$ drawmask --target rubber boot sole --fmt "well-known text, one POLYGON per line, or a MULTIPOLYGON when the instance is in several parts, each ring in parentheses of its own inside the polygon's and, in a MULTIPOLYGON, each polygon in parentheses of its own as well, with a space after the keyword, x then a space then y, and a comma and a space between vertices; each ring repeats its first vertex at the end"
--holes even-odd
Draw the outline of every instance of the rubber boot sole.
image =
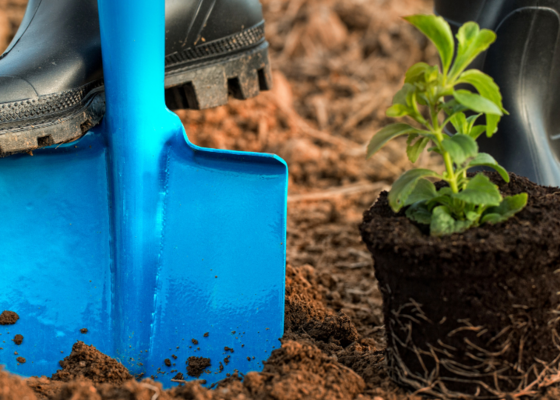
MULTIPOLYGON (((171 110, 184 109, 205 109, 227 104, 229 97, 245 100, 272 88, 272 78, 268 54, 268 44, 264 39, 264 27, 259 26, 224 39, 218 43, 209 43, 208 47, 198 46, 195 54, 189 54, 190 49, 181 54, 174 54, 166 57, 165 96, 167 105, 171 110), (195 58, 201 51, 204 58, 203 62, 195 58)), ((81 137, 90 129, 100 123, 105 112, 105 100, 104 87, 101 81, 92 83, 80 88, 70 91, 12 103, 0 104, 0 157, 4 157, 17 153, 28 152, 41 147, 71 142, 81 137)))

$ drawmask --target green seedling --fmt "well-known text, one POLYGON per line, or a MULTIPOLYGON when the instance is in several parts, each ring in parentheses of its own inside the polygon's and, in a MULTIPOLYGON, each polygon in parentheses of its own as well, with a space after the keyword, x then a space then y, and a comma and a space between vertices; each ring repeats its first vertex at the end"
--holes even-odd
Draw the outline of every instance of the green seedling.
POLYGON ((477 138, 484 133, 490 138, 495 134, 501 117, 508 112, 503 108, 500 90, 491 77, 475 69, 466 70, 467 66, 481 53, 485 51, 496 39, 495 33, 486 29, 481 29, 475 22, 467 22, 458 30, 456 56, 455 45, 450 27, 443 18, 431 15, 415 15, 404 18, 431 40, 438 50, 441 60, 441 67, 418 62, 406 71, 404 87, 394 96, 392 105, 387 111, 387 117, 410 117, 424 128, 418 128, 405 123, 398 123, 387 126, 376 133, 368 145, 367 153, 368 159, 391 139, 404 135, 408 136, 406 153, 411 162, 416 162, 423 150, 430 144, 428 150, 442 155, 446 170, 443 174, 427 169, 413 169, 405 172, 394 184, 388 196, 390 206, 396 212, 406 207, 406 216, 417 223, 429 225, 431 236, 440 236, 459 232, 486 223, 498 223, 506 220, 522 209, 527 203, 527 193, 504 198, 495 184, 481 172, 470 179, 466 172, 473 167, 488 167, 497 171, 504 181, 509 182, 509 174, 491 155, 478 151, 477 138), (437 190, 434 184, 426 178, 443 180, 449 184, 437 190), (446 133, 445 127, 454 126, 455 134, 446 133), (475 123, 485 114, 485 125, 475 123))

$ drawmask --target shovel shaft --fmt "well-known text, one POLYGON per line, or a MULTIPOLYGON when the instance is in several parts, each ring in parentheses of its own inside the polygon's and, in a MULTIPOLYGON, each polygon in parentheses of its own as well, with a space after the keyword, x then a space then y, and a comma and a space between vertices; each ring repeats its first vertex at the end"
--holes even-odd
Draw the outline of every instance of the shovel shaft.
POLYGON ((164 0, 99 0, 99 10, 105 85, 107 109, 103 127, 107 133, 109 149, 110 180, 112 184, 111 202, 114 206, 113 212, 114 268, 114 343, 121 360, 133 373, 141 370, 142 355, 150 349, 150 329, 145 329, 152 324, 152 312, 158 271, 162 226, 164 222, 163 204, 165 197, 166 144, 173 133, 177 118, 166 109, 164 97, 164 0))
POLYGON ((105 118, 108 128, 129 128, 129 124, 146 119, 151 121, 155 107, 160 111, 165 111, 164 88, 165 28, 165 0, 98 0, 105 86, 107 107, 105 118))

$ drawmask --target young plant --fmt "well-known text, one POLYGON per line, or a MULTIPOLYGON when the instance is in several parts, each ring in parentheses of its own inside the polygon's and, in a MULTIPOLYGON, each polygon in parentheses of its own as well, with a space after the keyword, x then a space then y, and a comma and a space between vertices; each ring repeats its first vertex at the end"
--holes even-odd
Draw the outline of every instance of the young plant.
POLYGON ((508 113, 503 107, 500 91, 492 78, 478 70, 472 69, 465 71, 468 65, 496 40, 495 32, 485 29, 480 30, 475 22, 467 22, 458 30, 456 55, 454 59, 455 45, 450 27, 443 18, 431 15, 415 15, 404 18, 431 40, 438 50, 441 60, 441 67, 418 63, 409 68, 406 73, 404 86, 394 97, 392 106, 386 111, 389 117, 409 117, 424 127, 420 129, 405 123, 398 123, 387 126, 375 134, 368 146, 367 153, 368 159, 391 139, 404 135, 408 136, 406 153, 413 164, 428 144, 433 144, 428 150, 442 155, 446 170, 442 175, 428 169, 415 169, 407 171, 395 182, 388 196, 390 206, 396 213, 406 206, 406 216, 419 223, 429 225, 431 236, 440 236, 463 231, 484 223, 498 223, 506 220, 522 209, 527 203, 527 193, 503 198, 497 186, 492 183, 488 177, 480 173, 471 178, 467 177, 467 171, 474 167, 490 167, 497 171, 504 181, 509 182, 509 174, 488 154, 479 152, 476 140, 484 131, 489 138, 495 133, 501 116, 508 113), (433 183, 425 178, 433 178, 446 181, 449 185, 437 190, 433 183), (449 134, 444 130, 450 124, 455 128, 456 134, 449 134), (484 113, 486 125, 475 124, 484 113), (464 88, 473 87, 476 92, 464 88))

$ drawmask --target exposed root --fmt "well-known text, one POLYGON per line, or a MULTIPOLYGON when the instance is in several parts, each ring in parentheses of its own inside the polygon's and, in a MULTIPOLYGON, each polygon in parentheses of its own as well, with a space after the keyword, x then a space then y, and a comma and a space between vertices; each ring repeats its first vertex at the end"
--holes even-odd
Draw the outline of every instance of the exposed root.
POLYGON ((466 347, 463 352, 439 339, 436 345, 427 343, 427 348, 420 348, 414 342, 414 324, 432 323, 421 309, 421 305, 411 299, 408 303, 395 310, 386 325, 388 341, 387 356, 388 370, 393 380, 415 390, 415 394, 424 394, 440 398, 453 399, 471 397, 479 399, 518 398, 525 396, 535 396, 540 390, 560 382, 560 337, 555 327, 560 319, 559 309, 552 311, 553 319, 548 323, 551 328, 551 339, 559 351, 558 355, 551 363, 536 359, 534 363, 526 368, 523 364, 523 350, 532 321, 530 316, 524 308, 517 308, 521 312, 510 316, 511 323, 486 342, 486 346, 493 344, 492 350, 473 343, 466 335, 475 333, 478 338, 488 333, 484 326, 474 326, 467 320, 459 320, 464 325, 450 331, 446 337, 462 336, 466 347), (422 372, 412 371, 403 359, 402 354, 411 350, 416 356, 422 372), (511 351, 516 351, 515 363, 511 364, 511 351), (468 393, 455 389, 463 387, 467 389, 468 393))

